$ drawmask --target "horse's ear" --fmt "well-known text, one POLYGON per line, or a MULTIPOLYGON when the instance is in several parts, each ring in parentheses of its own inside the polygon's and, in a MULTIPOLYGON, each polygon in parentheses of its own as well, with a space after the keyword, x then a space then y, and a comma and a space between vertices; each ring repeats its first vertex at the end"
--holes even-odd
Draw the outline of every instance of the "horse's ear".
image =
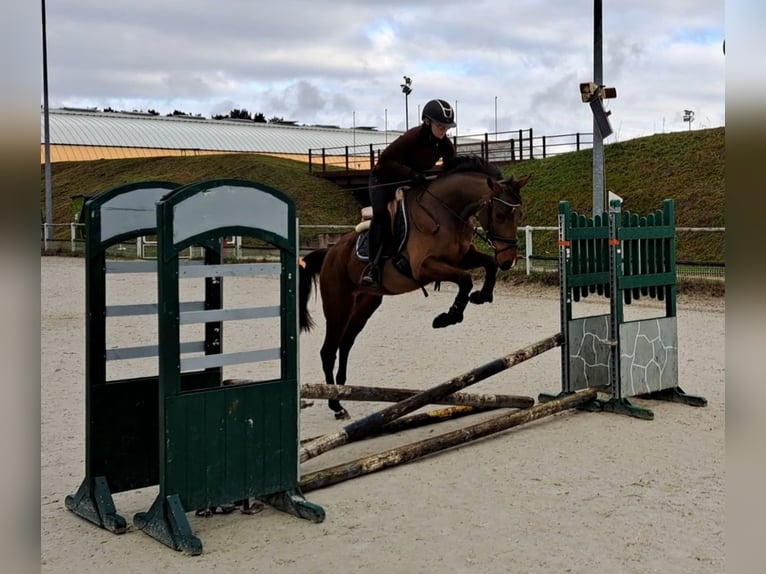
POLYGON ((521 188, 525 186, 530 180, 532 176, 532 174, 527 174, 529 175, 523 176, 518 180, 518 187, 521 188))

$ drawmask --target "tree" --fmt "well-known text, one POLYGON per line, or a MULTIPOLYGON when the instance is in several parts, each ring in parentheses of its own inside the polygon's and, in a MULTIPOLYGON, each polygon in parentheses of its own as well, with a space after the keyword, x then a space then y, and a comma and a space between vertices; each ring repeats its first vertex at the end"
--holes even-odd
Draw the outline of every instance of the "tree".
POLYGON ((267 121, 264 114, 259 112, 255 113, 253 117, 253 121, 259 123, 267 123, 267 121))
POLYGON ((244 109, 234 109, 229 112, 229 117, 233 119, 240 119, 251 120, 252 118, 251 114, 249 113, 247 109, 243 108, 244 109))

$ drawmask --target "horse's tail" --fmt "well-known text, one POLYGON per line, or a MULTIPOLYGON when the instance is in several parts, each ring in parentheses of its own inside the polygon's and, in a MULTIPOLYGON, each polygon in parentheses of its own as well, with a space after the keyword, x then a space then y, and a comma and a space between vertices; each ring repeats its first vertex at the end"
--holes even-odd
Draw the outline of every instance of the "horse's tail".
POLYGON ((312 285, 315 285, 324 260, 327 253, 327 248, 314 250, 302 258, 299 268, 299 320, 300 330, 308 332, 315 326, 314 322, 308 309, 308 302, 312 289, 312 285))

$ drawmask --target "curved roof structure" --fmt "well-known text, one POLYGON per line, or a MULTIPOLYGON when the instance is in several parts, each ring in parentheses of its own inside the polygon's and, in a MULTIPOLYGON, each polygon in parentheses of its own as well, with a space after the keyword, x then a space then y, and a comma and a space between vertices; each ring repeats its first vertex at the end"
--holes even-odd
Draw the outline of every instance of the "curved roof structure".
MULTIPOLYGON (((218 151, 223 152, 255 152, 306 155, 309 149, 334 148, 346 146, 372 146, 376 150, 382 149, 402 132, 384 132, 362 129, 299 126, 226 119, 216 120, 190 116, 158 116, 139 114, 60 109, 48 110, 50 144, 59 145, 218 151)), ((45 143, 44 134, 44 113, 41 109, 41 144, 45 143)))

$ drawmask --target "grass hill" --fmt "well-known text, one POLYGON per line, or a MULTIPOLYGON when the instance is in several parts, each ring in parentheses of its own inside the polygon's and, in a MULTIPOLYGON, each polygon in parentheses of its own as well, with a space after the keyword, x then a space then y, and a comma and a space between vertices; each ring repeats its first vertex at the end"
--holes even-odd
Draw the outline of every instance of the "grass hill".
MULTIPOLYGON (((55 224, 72 221, 72 198, 79 195, 89 196, 128 182, 152 180, 168 180, 184 184, 212 178, 236 178, 258 181, 285 192, 295 200, 300 221, 302 225, 353 224, 358 220, 359 207, 351 193, 309 173, 306 163, 252 154, 186 157, 146 158, 55 163, 51 166, 55 224)), ((625 209, 644 215, 658 209, 665 198, 675 199, 678 227, 723 227, 725 190, 725 128, 661 134, 605 145, 605 187, 623 197, 625 209)), ((590 214, 592 210, 592 150, 585 150, 539 160, 531 160, 503 167, 504 176, 532 173, 532 181, 525 187, 524 225, 555 227, 559 200, 568 200, 576 212, 590 214)), ((682 238, 679 231, 678 260, 724 262, 725 241, 722 233, 687 233, 682 238)), ((41 165, 41 212, 44 205, 44 169, 41 165)), ((61 228, 56 237, 68 238, 68 230, 61 228)))
MULTIPOLYGON (((51 165, 55 223, 69 223, 72 219, 72 199, 78 195, 91 196, 125 183, 154 180, 170 181, 185 184, 207 179, 232 178, 257 181, 286 193, 295 201, 301 224, 335 224, 354 223, 358 218, 359 208, 349 193, 328 182, 310 174, 306 163, 253 154, 223 154, 188 157, 135 158, 77 162, 58 162, 51 165)), ((41 206, 44 205, 44 173, 41 166, 41 206)))
MULTIPOLYGON (((604 149, 605 161, 605 187, 623 198, 625 209, 643 216, 660 208, 664 199, 674 199, 676 208, 676 223, 678 227, 725 227, 725 128, 710 129, 657 135, 606 145, 604 149)), ((558 201, 567 200, 575 211, 587 215, 592 214, 592 150, 584 150, 544 159, 526 162, 504 169, 504 175, 533 173, 532 179, 524 189, 524 224, 536 226, 557 226, 558 201)), ((723 263, 725 259, 725 239, 723 233, 692 232, 678 231, 677 256, 679 260, 723 263)))

